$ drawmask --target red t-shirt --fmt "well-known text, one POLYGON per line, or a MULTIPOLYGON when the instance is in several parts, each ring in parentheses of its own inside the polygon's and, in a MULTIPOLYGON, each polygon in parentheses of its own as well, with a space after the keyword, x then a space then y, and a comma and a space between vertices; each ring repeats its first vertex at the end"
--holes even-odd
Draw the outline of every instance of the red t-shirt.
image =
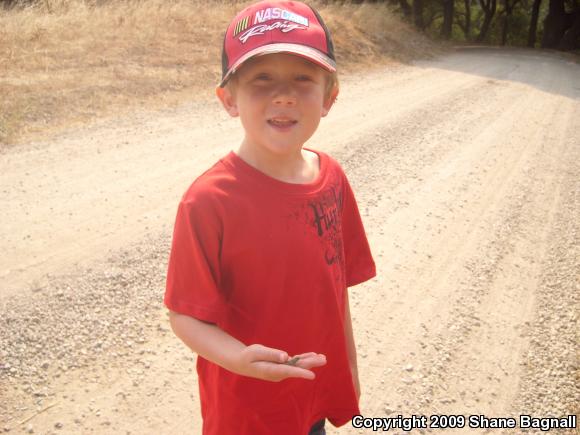
POLYGON ((327 417, 336 427, 345 424, 359 411, 349 366, 344 329, 344 317, 346 288, 375 277, 375 267, 352 190, 339 164, 324 153, 316 151, 319 156, 320 170, 316 181, 306 184, 291 184, 274 179, 253 168, 232 151, 194 181, 180 202, 174 230, 164 303, 170 310, 216 324, 223 330, 247 345, 256 343, 286 351, 290 356, 312 351, 326 355, 327 365, 315 369, 316 380, 289 379, 279 382, 270 382, 234 374, 200 357, 197 362, 204 435, 270 435, 274 433, 281 435, 307 434, 314 422, 327 417))

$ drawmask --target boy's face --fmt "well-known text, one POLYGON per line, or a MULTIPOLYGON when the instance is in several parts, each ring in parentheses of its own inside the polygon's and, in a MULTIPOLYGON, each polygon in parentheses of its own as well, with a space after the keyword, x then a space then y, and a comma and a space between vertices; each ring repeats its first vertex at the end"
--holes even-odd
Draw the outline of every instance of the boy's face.
POLYGON ((314 134, 322 117, 327 115, 336 98, 338 90, 333 90, 330 94, 326 93, 328 74, 323 69, 300 57, 282 53, 277 53, 255 57, 244 63, 232 79, 233 83, 226 87, 217 89, 217 95, 230 115, 240 117, 245 131, 244 145, 251 147, 255 152, 266 151, 278 154, 292 154, 300 150, 305 142, 314 134))

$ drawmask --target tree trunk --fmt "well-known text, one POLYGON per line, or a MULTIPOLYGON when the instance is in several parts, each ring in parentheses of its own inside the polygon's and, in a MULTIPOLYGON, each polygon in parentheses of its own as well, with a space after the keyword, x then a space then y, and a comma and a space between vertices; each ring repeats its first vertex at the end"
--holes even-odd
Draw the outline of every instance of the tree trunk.
POLYGON ((540 8, 542 0, 534 0, 532 11, 531 21, 529 31, 527 47, 535 48, 537 30, 537 26, 540 8))
POLYGON ((480 0, 481 7, 484 12, 484 21, 477 39, 478 42, 482 42, 486 37, 488 32, 494 15, 496 10, 497 4, 496 0, 480 0))
POLYGON ((544 48, 556 48, 563 37, 567 27, 568 18, 566 12, 565 14, 564 0, 550 0, 548 14, 544 22, 544 30, 541 47, 544 48))
POLYGON ((425 26, 423 16, 423 0, 414 0, 413 3, 413 11, 414 23, 417 28, 421 30, 425 30, 425 26))
POLYGON ((465 27, 464 31, 466 40, 470 40, 471 26, 471 0, 465 0, 465 27))
POLYGON ((454 10, 454 0, 443 0, 443 12, 444 18, 441 31, 441 35, 446 39, 450 39, 452 31, 453 20, 454 10))
POLYGON ((558 49, 566 51, 576 49, 580 49, 580 7, 570 14, 568 14, 570 17, 571 25, 565 33, 558 46, 558 49))
POLYGON ((509 32, 509 25, 513 12, 513 11, 519 0, 512 0, 512 3, 510 3, 510 0, 504 0, 504 11, 502 31, 502 40, 501 45, 504 46, 506 45, 509 32))
POLYGON ((408 0, 399 0, 399 5, 405 17, 405 18, 410 19, 412 15, 412 11, 411 7, 407 1, 408 0))
POLYGON ((509 22, 507 14, 504 14, 504 15, 502 19, 502 33, 501 46, 505 46, 507 41, 508 28, 508 24, 509 22))

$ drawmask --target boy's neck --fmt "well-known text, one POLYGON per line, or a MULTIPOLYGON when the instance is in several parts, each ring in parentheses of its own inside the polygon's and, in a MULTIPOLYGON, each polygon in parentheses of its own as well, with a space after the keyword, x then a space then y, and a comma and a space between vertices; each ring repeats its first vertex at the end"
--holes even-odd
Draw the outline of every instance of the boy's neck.
POLYGON ((235 152, 244 161, 256 169, 271 177, 284 182, 296 184, 304 184, 312 182, 317 178, 319 171, 318 155, 301 148, 291 154, 279 154, 264 152, 257 152, 250 147, 246 146, 242 143, 235 152))

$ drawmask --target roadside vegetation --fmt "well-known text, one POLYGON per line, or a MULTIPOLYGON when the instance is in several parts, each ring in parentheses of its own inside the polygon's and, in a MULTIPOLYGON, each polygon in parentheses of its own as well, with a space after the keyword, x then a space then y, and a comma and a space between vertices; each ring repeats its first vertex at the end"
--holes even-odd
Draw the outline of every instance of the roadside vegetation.
MULTIPOLYGON (((0 0, 0 131, 0 145, 4 146, 49 135, 64 128, 134 110, 153 110, 171 107, 193 99, 210 98, 221 74, 221 45, 225 27, 237 11, 250 2, 185 0, 130 0, 120 1, 72 0, 48 0, 15 4, 0 0)), ((336 4, 312 2, 321 13, 333 34, 340 71, 345 72, 391 62, 404 62, 433 54, 442 49, 407 22, 387 4, 336 4)))

